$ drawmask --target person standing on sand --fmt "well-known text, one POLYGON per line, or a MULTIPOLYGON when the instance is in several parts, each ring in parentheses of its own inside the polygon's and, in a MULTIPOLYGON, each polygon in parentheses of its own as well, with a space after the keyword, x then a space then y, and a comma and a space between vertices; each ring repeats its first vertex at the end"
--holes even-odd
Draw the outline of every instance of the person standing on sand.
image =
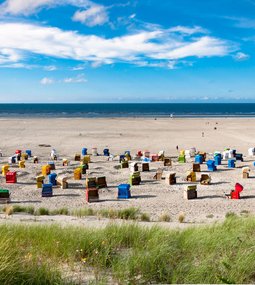
POLYGON ((176 149, 178 153, 178 149, 179 149, 177 144, 176 149))
POLYGON ((202 137, 204 137, 204 132, 202 132, 202 137))

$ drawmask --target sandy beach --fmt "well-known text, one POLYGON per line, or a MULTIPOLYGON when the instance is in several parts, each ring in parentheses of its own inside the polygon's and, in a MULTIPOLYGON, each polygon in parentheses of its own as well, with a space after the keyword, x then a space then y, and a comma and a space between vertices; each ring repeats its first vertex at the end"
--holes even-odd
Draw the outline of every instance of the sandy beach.
MULTIPOLYGON (((0 127, 2 137, 0 147, 4 156, 0 158, 0 166, 8 163, 8 158, 18 149, 24 150, 31 149, 33 154, 39 157, 39 164, 33 164, 32 160, 26 161, 26 169, 20 169, 16 166, 11 166, 9 169, 17 171, 18 184, 6 184, 4 176, 0 178, 0 188, 10 189, 12 204, 29 205, 36 207, 45 207, 51 209, 65 207, 72 209, 87 207, 99 209, 138 207, 143 212, 148 213, 153 221, 157 221, 163 212, 169 214, 173 222, 177 221, 180 212, 185 213, 187 223, 207 223, 224 219, 226 212, 234 212, 238 214, 244 211, 255 212, 255 191, 254 184, 255 174, 252 157, 248 157, 248 148, 254 146, 255 118, 203 118, 197 119, 145 118, 110 118, 106 119, 70 118, 25 118, 20 119, 0 118, 0 127), (133 155, 139 150, 149 150, 152 154, 164 150, 166 155, 171 156, 174 162, 172 167, 163 167, 167 171, 174 171, 177 175, 177 184, 169 186, 163 181, 154 181, 153 177, 157 169, 164 166, 162 162, 154 162, 150 164, 150 172, 141 173, 142 181, 141 185, 131 187, 132 198, 127 200, 117 200, 117 186, 121 183, 128 183, 130 169, 118 169, 119 162, 117 157, 112 161, 107 161, 107 157, 101 156, 93 157, 88 173, 89 176, 106 176, 108 188, 100 190, 100 202, 87 204, 85 198, 85 174, 81 181, 73 180, 73 169, 80 163, 74 161, 74 155, 81 152, 82 147, 87 147, 90 153, 92 147, 98 147, 98 152, 102 154, 104 148, 109 148, 111 154, 118 155, 129 149, 133 155), (244 162, 238 161, 235 169, 228 169, 226 160, 218 167, 218 171, 211 173, 212 179, 212 184, 208 186, 200 185, 197 181, 198 199, 194 200, 184 200, 183 195, 184 185, 191 184, 185 181, 186 171, 191 169, 193 158, 189 159, 184 165, 177 162, 177 144, 180 150, 194 147, 198 150, 207 152, 209 157, 215 151, 222 151, 228 147, 244 154, 244 162), (56 163, 56 173, 70 175, 70 188, 63 190, 59 188, 54 188, 54 196, 50 198, 42 198, 40 190, 36 189, 35 176, 41 172, 41 166, 50 160, 50 152, 52 148, 56 149, 60 158, 56 163), (237 181, 245 187, 240 200, 232 200, 224 198, 224 193, 230 193, 237 181), (241 170, 243 166, 251 166, 251 178, 243 179, 241 170), (68 158, 72 162, 66 167, 62 167, 62 158, 68 158), (48 144, 52 147, 40 147, 39 144, 48 144)), ((205 163, 201 167, 202 172, 207 173, 207 167, 205 163)), ((197 174, 197 179, 201 176, 197 174)))

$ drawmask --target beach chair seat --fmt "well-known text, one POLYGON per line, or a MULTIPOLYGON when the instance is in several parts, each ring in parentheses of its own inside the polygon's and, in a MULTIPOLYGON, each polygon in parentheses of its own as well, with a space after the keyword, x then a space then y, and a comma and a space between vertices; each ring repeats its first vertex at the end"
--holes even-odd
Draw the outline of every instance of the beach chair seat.
POLYGON ((211 176, 207 174, 201 174, 200 183, 202 185, 209 185, 211 182, 211 176))
POLYGON ((242 177, 245 179, 249 178, 249 176, 250 168, 248 167, 243 167, 242 170, 242 177))
POLYGON ((82 164, 89 164, 91 161, 91 156, 89 155, 85 155, 82 159, 82 164))
POLYGON ((157 169, 156 173, 153 178, 155 180, 161 181, 160 180, 162 179, 163 171, 160 167, 159 169, 157 169))
POLYGON ((82 148, 82 154, 83 156, 87 155, 87 148, 82 148))
POLYGON ((33 158, 33 162, 34 164, 38 164, 39 162, 39 160, 37 156, 34 156, 33 158))
POLYGON ((188 200, 195 199, 197 198, 197 186, 195 185, 189 185, 185 187, 184 194, 184 198, 188 200))
POLYGON ((86 188, 86 201, 89 203, 98 202, 99 200, 99 192, 97 188, 96 187, 94 188, 90 187, 92 188, 86 188))
POLYGON ((2 175, 5 176, 6 176, 6 174, 9 170, 9 165, 3 165, 2 168, 2 175))
POLYGON ((159 161, 159 157, 158 154, 151 154, 151 161, 154 162, 159 161))
POLYGON ((104 149, 103 152, 104 156, 110 156, 110 153, 108 148, 104 149))
POLYGON ((118 187, 118 199, 127 199, 131 198, 130 185, 131 184, 120 184, 118 187))
POLYGON ((187 172, 186 181, 192 182, 196 182, 196 173, 193 171, 189 171, 187 172))
POLYGON ((0 189, 0 203, 9 203, 10 201, 10 195, 9 190, 5 189, 0 189))
POLYGON ((167 172, 165 175, 165 183, 168 185, 172 185, 176 184, 176 173, 174 172, 167 172))
POLYGON ((193 162, 192 167, 193 172, 200 172, 201 170, 200 163, 194 163, 193 162))
POLYGON ((93 147, 91 151, 92 156, 98 156, 98 152, 96 147, 93 147))
POLYGON ((165 156, 165 152, 166 151, 162 150, 160 152, 159 150, 158 157, 159 162, 160 161, 164 161, 165 156))
POLYGON ((58 176, 57 179, 57 185, 61 187, 61 189, 67 189, 69 185, 68 184, 67 179, 68 181, 68 177, 66 176, 58 176))
POLYGON ((87 177, 85 183, 86 188, 93 188, 97 187, 97 181, 96 177, 87 177))
POLYGON ((50 161, 47 163, 50 167, 50 170, 55 170, 56 169, 54 161, 50 161))
POLYGON ((207 164, 208 171, 212 171, 212 172, 217 170, 216 166, 215 165, 215 161, 213 160, 208 160, 206 164, 207 164))
POLYGON ((46 177, 48 175, 52 172, 51 171, 50 165, 43 165, 42 168, 42 175, 46 177))
POLYGON ((243 186, 241 184, 237 183, 235 185, 235 190, 232 190, 230 194, 231 199, 240 199, 240 194, 243 190, 243 186))
POLYGON ((81 159, 81 155, 77 153, 76 155, 75 153, 74 160, 75 161, 80 161, 81 159))
POLYGON ((82 172, 80 167, 77 167, 79 168, 74 169, 74 180, 81 180, 82 178, 82 172))
POLYGON ((186 161, 185 155, 179 155, 178 160, 179 163, 185 163, 186 161))
POLYGON ((236 153, 235 155, 235 159, 243 162, 243 154, 241 153, 236 153))
POLYGON ((137 172, 133 172, 130 176, 129 179, 129 183, 131 186, 134 185, 139 185, 141 182, 141 178, 140 173, 139 171, 135 171, 137 172))
POLYGON ((164 167, 165 166, 171 167, 172 166, 172 162, 171 158, 168 157, 164 157, 164 161, 163 159, 164 163, 164 167))
POLYGON ((26 153, 22 153, 21 155, 21 159, 24 160, 28 160, 28 154, 26 153))
POLYGON ((142 162, 141 166, 142 164, 142 172, 149 172, 150 170, 149 163, 143 162, 142 162))
POLYGON ((62 161, 62 166, 68 166, 69 162, 68 159, 64 158, 62 161))
POLYGON ((228 168, 235 168, 235 161, 237 160, 233 159, 229 159, 228 162, 228 168))
POLYGON ((217 165, 215 166, 221 165, 221 154, 218 154, 214 156, 215 165, 217 165))
POLYGON ((206 160, 206 152, 200 151, 197 153, 200 155, 202 155, 203 161, 204 163, 206 160))
POLYGON ((49 180, 49 184, 50 183, 54 186, 58 185, 57 184, 57 179, 56 181, 57 175, 56 173, 52 173, 48 176, 49 180))
POLYGON ((43 184, 42 191, 42 197, 52 197, 53 195, 52 184, 48 183, 50 184, 43 184))
POLYGON ((36 177, 36 183, 37 189, 42 188, 42 187, 44 183, 45 176, 41 175, 40 175, 36 177))
POLYGON ((26 161, 23 160, 19 161, 19 168, 25 168, 25 162, 26 161))
POLYGON ((12 171, 8 171, 6 174, 6 183, 10 183, 14 184, 12 183, 17 183, 17 176, 15 171, 11 172, 12 171))
POLYGON ((128 161, 121 161, 121 167, 122 169, 130 167, 129 166, 128 161))
POLYGON ((96 180, 96 184, 99 189, 103 188, 107 188, 107 186, 106 177, 104 176, 100 177, 97 177, 96 180))
POLYGON ((132 173, 138 171, 138 163, 136 162, 132 162, 131 164, 130 162, 129 168, 132 173))
POLYGON ((25 153, 29 156, 27 157, 32 157, 32 151, 30 150, 26 150, 25 153))

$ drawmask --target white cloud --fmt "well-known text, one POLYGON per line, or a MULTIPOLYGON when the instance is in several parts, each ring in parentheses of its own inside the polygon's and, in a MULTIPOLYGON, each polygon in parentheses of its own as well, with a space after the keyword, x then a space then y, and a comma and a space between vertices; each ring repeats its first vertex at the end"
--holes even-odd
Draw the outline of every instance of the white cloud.
POLYGON ((111 38, 105 38, 93 35, 84 35, 71 31, 64 31, 58 28, 47 27, 25 23, 0 23, 0 56, 2 51, 8 51, 8 54, 3 56, 2 61, 6 58, 10 61, 14 62, 21 61, 24 55, 34 54, 53 57, 56 58, 71 59, 79 61, 89 61, 95 66, 102 64, 109 64, 117 62, 127 62, 132 63, 143 60, 149 61, 160 60, 165 61, 182 59, 188 57, 198 57, 225 56, 233 51, 233 46, 227 41, 208 36, 194 37, 186 34, 183 36, 170 31, 158 28, 151 31, 145 30, 135 32, 137 33, 111 38))
POLYGON ((203 33, 207 33, 207 30, 204 29, 199 26, 189 27, 181 26, 178 26, 174 27, 168 30, 172 32, 177 32, 183 34, 192 35, 190 34, 203 33))
POLYGON ((89 8, 90 9, 79 11, 77 11, 74 15, 72 19, 75 21, 80 22, 86 25, 91 27, 99 25, 102 25, 108 22, 109 20, 106 8, 104 6, 100 5, 94 5, 89 8))
POLYGON ((62 81, 65 83, 83 83, 87 82, 87 80, 84 75, 85 74, 80 74, 75 77, 72 77, 66 78, 62 81))
POLYGON ((49 85, 54 83, 54 80, 50 78, 45 77, 41 79, 40 83, 43 85, 49 85))
POLYGON ((17 62, 20 60, 21 60, 22 56, 20 52, 19 51, 14 49, 6 48, 2 47, 4 48, 0 48, 0 64, 16 63, 17 62))
POLYGON ((44 70, 49 71, 53 71, 57 70, 57 67, 53 65, 49 65, 51 66, 46 66, 45 65, 44 70))
POLYGON ((237 53, 233 56, 236 61, 244 61, 249 59, 251 57, 249 55, 242 52, 239 52, 237 53))

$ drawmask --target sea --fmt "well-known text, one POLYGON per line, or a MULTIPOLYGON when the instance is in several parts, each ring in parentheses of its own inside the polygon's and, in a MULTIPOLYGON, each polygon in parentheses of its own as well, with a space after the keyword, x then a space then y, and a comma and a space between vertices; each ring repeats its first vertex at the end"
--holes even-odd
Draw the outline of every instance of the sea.
POLYGON ((255 103, 223 103, 210 103, 206 104, 196 103, 158 103, 154 104, 150 103, 141 103, 105 104, 101 103, 95 104, 80 103, 74 104, 26 104, 0 104, 0 117, 55 117, 64 118, 68 117, 79 118, 99 118, 124 117, 154 117, 158 118, 163 117, 178 118, 221 117, 255 117, 255 103))

